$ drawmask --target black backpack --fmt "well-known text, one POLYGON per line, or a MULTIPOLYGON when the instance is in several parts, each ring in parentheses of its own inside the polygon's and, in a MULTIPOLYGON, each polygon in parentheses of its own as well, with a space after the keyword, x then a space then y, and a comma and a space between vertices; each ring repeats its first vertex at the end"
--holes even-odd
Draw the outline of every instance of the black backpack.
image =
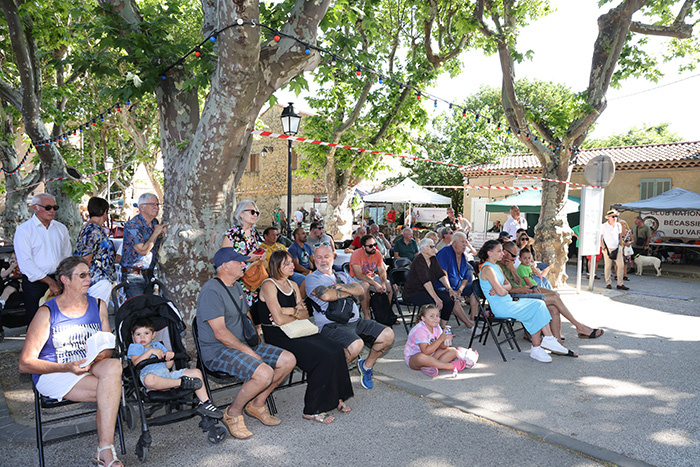
POLYGON ((374 316, 375 321, 379 323, 390 327, 397 323, 398 318, 393 310, 390 302, 386 293, 372 293, 370 299, 370 307, 374 316))

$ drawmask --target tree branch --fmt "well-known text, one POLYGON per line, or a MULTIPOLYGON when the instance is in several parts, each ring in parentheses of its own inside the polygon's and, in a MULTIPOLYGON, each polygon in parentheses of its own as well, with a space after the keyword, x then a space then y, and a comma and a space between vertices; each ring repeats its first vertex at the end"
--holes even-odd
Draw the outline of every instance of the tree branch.
POLYGON ((22 95, 19 90, 16 89, 8 83, 0 78, 0 98, 5 100, 19 111, 21 112, 22 108, 22 95))
POLYGON ((408 96, 411 91, 408 87, 404 87, 398 101, 392 110, 389 112, 387 117, 378 131, 370 140, 370 145, 376 145, 378 141, 382 138, 392 123, 395 118, 400 108, 406 100, 408 96))
POLYGON ((646 24, 638 22, 631 22, 629 29, 632 32, 648 35, 671 37, 682 39, 687 39, 692 37, 693 25, 682 24, 670 26, 646 24))

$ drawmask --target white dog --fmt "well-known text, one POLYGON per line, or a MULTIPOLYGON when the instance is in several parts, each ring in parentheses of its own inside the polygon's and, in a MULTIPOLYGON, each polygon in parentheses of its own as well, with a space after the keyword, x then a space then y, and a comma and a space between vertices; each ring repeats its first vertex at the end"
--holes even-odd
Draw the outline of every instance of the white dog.
POLYGON ((636 266, 636 275, 641 276, 642 272, 644 266, 653 266, 656 270, 656 275, 657 277, 661 275, 661 271, 660 269, 661 263, 660 259, 652 256, 647 256, 637 255, 634 259, 636 266))

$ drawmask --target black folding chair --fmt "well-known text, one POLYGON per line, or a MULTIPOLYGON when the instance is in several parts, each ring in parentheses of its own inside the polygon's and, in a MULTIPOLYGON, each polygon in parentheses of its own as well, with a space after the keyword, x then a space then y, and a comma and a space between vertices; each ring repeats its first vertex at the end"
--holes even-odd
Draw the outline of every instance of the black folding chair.
MULTIPOLYGON (((53 409, 64 406, 81 403, 67 400, 60 401, 43 396, 37 390, 33 383, 32 385, 34 394, 36 438, 37 447, 39 455, 39 463, 40 467, 44 467, 45 463, 44 458, 44 425, 52 424, 96 414, 96 410, 82 411, 78 413, 72 413, 47 420, 42 420, 42 409, 53 409)), ((48 429, 46 434, 50 434, 48 441, 57 441, 71 438, 76 436, 77 431, 75 426, 62 426, 64 427, 53 429, 48 429)), ((120 443, 120 450, 122 455, 126 454, 122 422, 119 412, 117 412, 117 419, 116 428, 120 443)))
POLYGON ((393 268, 389 273, 389 280, 391 284, 396 285, 396 293, 394 293, 392 306, 396 306, 407 334, 409 333, 413 323, 418 306, 411 303, 403 299, 403 288, 407 279, 409 270, 405 267, 393 268), (409 322, 407 324, 402 308, 403 306, 411 310, 411 317, 409 322))
MULTIPOLYGON (((213 392, 209 381, 209 377, 213 377, 220 386, 216 390, 216 392, 231 388, 238 386, 242 386, 244 382, 238 378, 226 373, 214 371, 207 368, 201 357, 201 349, 198 336, 198 326, 196 316, 192 321, 191 327, 195 345, 197 352, 197 361, 196 365, 202 373, 203 377, 203 382, 210 401, 221 408, 223 405, 216 404, 213 397, 213 392)), ((270 414, 275 415, 277 411, 273 395, 271 393, 266 400, 266 403, 270 414)), ((290 384, 291 382, 291 374, 290 376, 290 384)))
POLYGON ((398 269, 399 268, 409 268, 411 264, 411 260, 407 258, 400 257, 394 259, 393 267, 398 269))
POLYGON ((516 348, 519 353, 521 350, 514 335, 513 325, 518 321, 513 318, 495 318, 490 310, 488 302, 483 292, 478 277, 472 281, 473 285, 473 290, 479 304, 472 334, 468 347, 471 347, 474 340, 476 337, 484 346, 490 333, 495 343, 504 362, 508 361, 507 360, 502 349, 501 344, 507 342, 512 350, 516 348), (502 331, 504 337, 499 340, 502 331), (479 326, 480 322, 482 327, 479 332, 479 326), (494 328, 498 326, 498 333, 494 328))

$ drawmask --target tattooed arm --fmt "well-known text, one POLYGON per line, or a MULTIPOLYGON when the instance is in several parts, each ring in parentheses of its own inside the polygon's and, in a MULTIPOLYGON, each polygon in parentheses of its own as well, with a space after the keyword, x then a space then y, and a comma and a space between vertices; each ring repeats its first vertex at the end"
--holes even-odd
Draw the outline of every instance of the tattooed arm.
POLYGON ((364 292, 364 290, 360 284, 355 282, 349 283, 351 284, 338 283, 328 286, 321 285, 315 288, 311 293, 314 296, 324 301, 330 302, 352 296, 361 296, 364 292))

